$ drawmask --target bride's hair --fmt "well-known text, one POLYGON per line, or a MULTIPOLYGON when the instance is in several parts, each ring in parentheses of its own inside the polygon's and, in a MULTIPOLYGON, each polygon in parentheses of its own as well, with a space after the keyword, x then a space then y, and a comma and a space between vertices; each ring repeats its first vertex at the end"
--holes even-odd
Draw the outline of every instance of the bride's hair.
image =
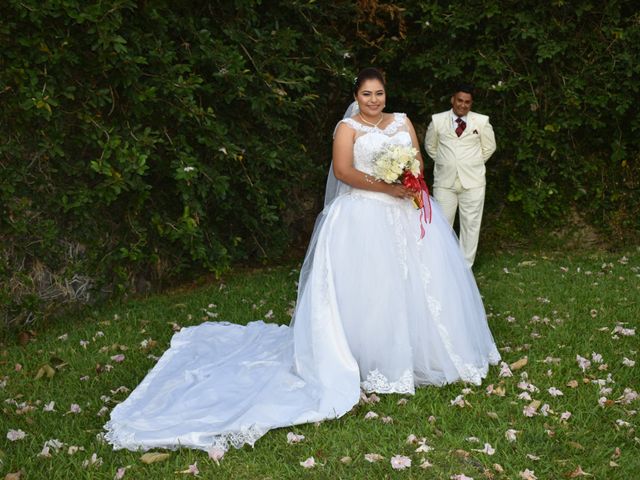
POLYGON ((363 83, 367 80, 375 79, 381 82, 384 87, 385 85, 384 75, 381 70, 373 67, 367 67, 360 71, 355 79, 353 87, 353 94, 357 95, 358 91, 363 83))

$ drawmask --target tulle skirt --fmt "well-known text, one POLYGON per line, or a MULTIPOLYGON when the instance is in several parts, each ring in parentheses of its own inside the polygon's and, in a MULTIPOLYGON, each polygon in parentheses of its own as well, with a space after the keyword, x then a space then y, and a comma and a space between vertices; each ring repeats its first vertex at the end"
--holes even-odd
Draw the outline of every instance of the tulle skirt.
POLYGON ((113 410, 105 438, 116 448, 140 449, 189 447, 203 449, 252 444, 270 429, 338 417, 347 413, 358 401, 361 389, 367 392, 412 394, 418 385, 438 385, 458 381, 479 384, 490 366, 500 359, 486 320, 484 308, 473 276, 463 257, 456 238, 436 203, 432 200, 432 219, 421 239, 420 213, 411 202, 374 192, 353 190, 332 202, 320 216, 301 275, 296 312, 291 327, 255 322, 242 326, 224 322, 210 322, 184 329, 175 335, 168 350, 128 399, 113 410))

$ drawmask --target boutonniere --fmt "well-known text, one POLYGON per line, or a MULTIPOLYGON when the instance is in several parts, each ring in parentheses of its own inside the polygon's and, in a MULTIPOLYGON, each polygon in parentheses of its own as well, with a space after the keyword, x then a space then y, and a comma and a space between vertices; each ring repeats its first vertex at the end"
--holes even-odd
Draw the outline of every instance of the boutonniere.
POLYGON ((474 134, 478 134, 479 133, 477 129, 474 129, 472 133, 474 134))

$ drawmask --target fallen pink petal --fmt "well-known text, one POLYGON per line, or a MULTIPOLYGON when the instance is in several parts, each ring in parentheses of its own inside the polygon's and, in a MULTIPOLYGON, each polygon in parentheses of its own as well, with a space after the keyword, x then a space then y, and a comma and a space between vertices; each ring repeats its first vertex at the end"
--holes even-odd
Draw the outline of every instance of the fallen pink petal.
POLYGON ((533 470, 526 469, 523 471, 519 472, 519 477, 523 480, 538 480, 538 477, 536 477, 533 470))
POLYGON ((391 458, 390 461, 392 468, 396 470, 403 470, 411 467, 411 458, 401 455, 396 455, 391 458))
POLYGON ((225 449, 221 447, 214 446, 207 449, 207 453, 210 459, 214 461, 218 466, 220 461, 224 456, 226 452, 226 450, 225 449))
POLYGON ((26 433, 23 431, 19 429, 15 430, 11 429, 7 432, 6 438, 11 441, 16 441, 24 439, 26 437, 26 433))
POLYGON ((315 461, 313 457, 310 457, 308 458, 302 462, 300 462, 300 464, 303 468, 307 469, 315 467, 315 461))
POLYGON ((384 458, 383 456, 376 453, 369 453, 364 455, 365 460, 372 463, 385 459, 384 458))
POLYGON ((287 443, 290 444, 294 444, 302 442, 305 438, 305 436, 303 435, 298 435, 293 432, 288 432, 287 435, 287 443))

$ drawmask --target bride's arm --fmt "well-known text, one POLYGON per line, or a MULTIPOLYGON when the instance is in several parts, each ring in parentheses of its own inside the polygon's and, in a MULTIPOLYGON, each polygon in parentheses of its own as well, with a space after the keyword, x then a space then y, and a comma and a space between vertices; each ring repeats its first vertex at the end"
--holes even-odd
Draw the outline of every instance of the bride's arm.
POLYGON ((373 177, 358 170, 353 165, 353 150, 355 138, 355 131, 351 129, 347 124, 341 123, 338 127, 334 137, 333 148, 333 168, 335 177, 339 180, 350 185, 355 188, 386 193, 392 196, 402 198, 412 198, 414 192, 399 184, 390 184, 377 180, 373 177))
POLYGON ((417 151, 417 157, 420 163, 420 168, 421 172, 424 172, 424 164, 419 144, 415 130, 411 122, 407 116, 406 120, 407 124, 407 128, 412 140, 412 145, 417 151))

